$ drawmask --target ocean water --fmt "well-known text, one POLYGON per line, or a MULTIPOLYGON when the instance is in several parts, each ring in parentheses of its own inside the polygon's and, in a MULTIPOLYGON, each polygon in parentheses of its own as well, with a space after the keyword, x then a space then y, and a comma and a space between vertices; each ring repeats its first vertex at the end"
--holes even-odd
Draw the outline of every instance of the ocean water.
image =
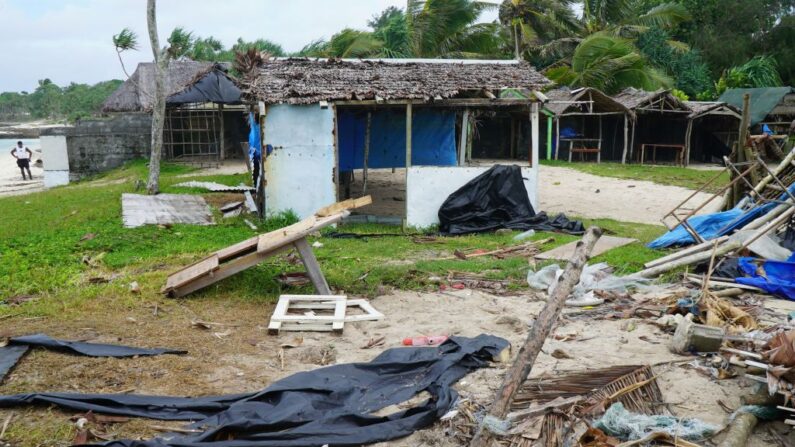
MULTIPOLYGON (((17 141, 20 141, 20 139, 6 139, 0 138, 0 153, 6 153, 10 152, 12 148, 16 146, 17 141)), ((21 139, 24 145, 28 147, 32 150, 37 150, 41 148, 40 141, 39 139, 21 139)))

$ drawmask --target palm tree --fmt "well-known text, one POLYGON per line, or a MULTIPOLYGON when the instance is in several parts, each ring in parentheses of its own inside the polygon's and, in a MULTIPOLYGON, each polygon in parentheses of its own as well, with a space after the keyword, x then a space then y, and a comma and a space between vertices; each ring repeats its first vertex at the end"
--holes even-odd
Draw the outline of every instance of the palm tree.
POLYGON ((646 90, 655 90, 662 87, 669 88, 672 84, 672 80, 663 73, 648 65, 646 60, 639 53, 632 42, 627 39, 602 33, 596 33, 583 40, 577 47, 571 59, 571 64, 562 64, 556 67, 548 69, 545 73, 547 77, 559 84, 575 87, 593 87, 603 91, 608 94, 614 94, 628 87, 634 87, 646 90))
POLYGON ((602 32, 624 37, 633 37, 648 30, 650 27, 669 28, 692 18, 687 9, 682 4, 673 2, 663 3, 644 11, 644 2, 629 0, 583 0, 583 24, 587 35, 602 32))
POLYGON ((499 13, 500 23, 510 29, 516 59, 521 59, 526 49, 540 49, 543 44, 555 41, 559 41, 575 35, 579 32, 581 26, 572 8, 575 0, 504 0, 500 6, 499 13))
POLYGON ((466 0, 408 0, 406 14, 406 25, 409 37, 409 46, 412 57, 436 58, 441 57, 473 57, 496 56, 495 52, 501 52, 502 44, 498 28, 495 24, 474 24, 483 11, 498 7, 494 4, 480 1, 466 0))

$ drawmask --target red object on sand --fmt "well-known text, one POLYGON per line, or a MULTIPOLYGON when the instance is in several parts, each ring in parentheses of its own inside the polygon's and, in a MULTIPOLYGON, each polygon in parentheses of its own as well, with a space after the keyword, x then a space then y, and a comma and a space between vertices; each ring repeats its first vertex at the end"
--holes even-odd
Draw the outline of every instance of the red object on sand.
POLYGON ((449 337, 445 335, 441 335, 439 336, 423 336, 403 339, 403 345, 408 346, 435 346, 444 343, 449 337))

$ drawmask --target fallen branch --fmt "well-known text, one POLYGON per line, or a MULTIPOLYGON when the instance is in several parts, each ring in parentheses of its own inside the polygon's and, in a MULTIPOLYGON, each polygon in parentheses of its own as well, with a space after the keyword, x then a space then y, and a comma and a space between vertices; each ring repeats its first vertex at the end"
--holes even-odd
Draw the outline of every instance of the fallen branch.
POLYGON ((529 375, 533 365, 543 345, 559 316, 564 303, 580 280, 580 276, 594 246, 601 235, 603 231, 597 227, 591 227, 585 234, 582 240, 577 243, 574 253, 554 288, 545 306, 539 314, 524 344, 520 349, 514 362, 506 373, 502 385, 488 414, 479 427, 470 445, 472 447, 485 447, 491 445, 493 433, 487 428, 486 419, 501 420, 505 418, 515 398, 517 392, 529 375))

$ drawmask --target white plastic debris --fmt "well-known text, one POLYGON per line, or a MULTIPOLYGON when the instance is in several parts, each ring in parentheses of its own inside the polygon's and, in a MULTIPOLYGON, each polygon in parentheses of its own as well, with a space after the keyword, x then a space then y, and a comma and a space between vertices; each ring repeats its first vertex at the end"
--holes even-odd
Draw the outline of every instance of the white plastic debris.
MULTIPOLYGON (((580 281, 567 301, 567 305, 576 306, 588 306, 601 304, 603 300, 595 297, 593 292, 598 290, 610 292, 625 293, 632 289, 641 289, 650 284, 651 280, 643 278, 631 277, 619 277, 612 275, 610 267, 606 262, 585 266, 580 276, 580 281)), ((545 290, 551 294, 564 270, 558 264, 551 264, 535 272, 529 270, 527 280, 530 287, 539 290, 545 290)))

